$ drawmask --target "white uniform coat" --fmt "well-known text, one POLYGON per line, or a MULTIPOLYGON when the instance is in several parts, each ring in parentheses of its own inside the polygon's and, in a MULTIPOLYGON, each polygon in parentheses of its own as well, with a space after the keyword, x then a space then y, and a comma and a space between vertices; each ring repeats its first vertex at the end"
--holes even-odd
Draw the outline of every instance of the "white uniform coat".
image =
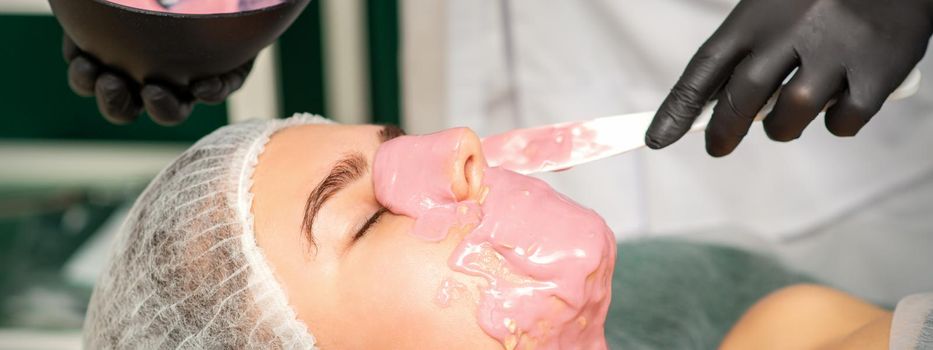
MULTIPOLYGON (((921 70, 928 72, 917 96, 889 104, 855 138, 837 138, 824 129, 822 117, 816 119, 797 142, 779 143, 769 140, 757 122, 734 154, 718 160, 705 155, 703 134, 692 134, 660 152, 646 149, 565 172, 546 176, 558 189, 601 213, 622 238, 683 232, 716 227, 740 228, 774 240, 800 235, 887 196, 898 188, 933 172, 933 72, 930 59, 921 63, 921 70)), ((483 136, 514 128, 656 109, 699 45, 717 28, 736 2, 727 0, 451 0, 446 3, 445 119, 447 126, 467 125, 483 136)))

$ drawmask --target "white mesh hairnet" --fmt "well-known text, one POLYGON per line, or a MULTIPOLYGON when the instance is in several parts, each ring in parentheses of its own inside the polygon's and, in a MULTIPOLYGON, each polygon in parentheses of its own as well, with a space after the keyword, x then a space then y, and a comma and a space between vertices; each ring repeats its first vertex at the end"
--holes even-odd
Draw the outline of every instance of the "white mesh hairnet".
POLYGON ((326 119, 308 115, 299 115, 285 120, 251 122, 223 127, 200 140, 160 173, 138 198, 123 225, 109 261, 93 292, 84 327, 84 346, 89 349, 108 348, 162 349, 167 348, 215 349, 314 349, 315 339, 289 306, 284 293, 256 243, 253 230, 251 177, 259 156, 272 133, 283 128, 303 124, 327 123, 326 119))

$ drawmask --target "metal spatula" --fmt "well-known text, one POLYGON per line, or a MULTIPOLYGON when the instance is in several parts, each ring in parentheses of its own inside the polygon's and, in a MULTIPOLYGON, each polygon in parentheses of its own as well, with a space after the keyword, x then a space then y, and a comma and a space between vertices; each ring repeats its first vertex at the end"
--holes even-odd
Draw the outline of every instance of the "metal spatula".
MULTIPOLYGON (((498 166, 524 174, 553 171, 567 169, 585 163, 613 156, 644 147, 644 136, 656 111, 645 112, 598 118, 586 121, 561 123, 529 128, 517 129, 483 139, 483 147, 489 166, 498 166)), ((916 93, 919 88, 921 74, 915 69, 895 91, 889 96, 888 101, 906 98, 916 93)), ((693 132, 705 130, 710 120, 716 102, 713 101, 706 106, 688 132, 693 132)), ((762 120, 774 106, 777 94, 775 94, 758 114, 754 120, 762 120)))

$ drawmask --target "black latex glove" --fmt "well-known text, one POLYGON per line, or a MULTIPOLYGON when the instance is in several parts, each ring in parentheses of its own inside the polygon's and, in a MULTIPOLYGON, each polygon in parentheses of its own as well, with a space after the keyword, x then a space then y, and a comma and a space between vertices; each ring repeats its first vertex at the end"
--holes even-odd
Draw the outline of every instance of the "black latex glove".
POLYGON ((721 26, 696 53, 658 111, 646 135, 647 146, 656 149, 666 147, 683 136, 706 103, 712 99, 719 100, 706 133, 706 151, 713 156, 723 156, 732 152, 746 134, 756 114, 779 87, 784 78, 798 66, 799 71, 780 93, 776 106, 763 123, 767 135, 773 140, 788 141, 798 138, 804 129, 831 100, 837 100, 827 111, 825 122, 829 131, 838 136, 853 136, 878 112, 889 94, 894 91, 923 56, 933 29, 933 0, 742 0, 721 26))
POLYGON ((221 103, 233 92, 241 87, 253 64, 253 60, 228 73, 206 79, 195 81, 184 92, 157 84, 146 84, 140 87, 138 83, 122 75, 115 69, 101 65, 93 58, 81 51, 66 34, 63 39, 63 55, 69 64, 68 73, 69 84, 76 94, 87 97, 96 96, 98 107, 105 118, 116 124, 124 124, 136 120, 144 108, 155 122, 164 125, 175 125, 185 120, 191 112, 195 103, 200 102, 211 104, 221 103))

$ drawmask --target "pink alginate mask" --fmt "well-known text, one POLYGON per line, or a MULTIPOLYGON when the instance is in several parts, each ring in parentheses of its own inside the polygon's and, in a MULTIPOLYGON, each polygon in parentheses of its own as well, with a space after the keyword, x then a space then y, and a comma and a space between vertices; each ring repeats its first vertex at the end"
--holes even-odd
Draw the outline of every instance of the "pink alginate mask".
POLYGON ((208 14, 231 13, 253 10, 277 5, 288 0, 161 0, 107 0, 113 3, 135 8, 152 11, 186 14, 208 14))
MULTIPOLYGON (((604 325, 611 296, 611 278, 616 252, 614 235, 599 215, 556 192, 543 181, 499 168, 487 168, 482 157, 472 157, 484 171, 481 190, 474 198, 458 200, 457 189, 452 188, 451 173, 463 165, 455 162, 462 151, 464 129, 453 129, 425 136, 403 136, 384 143, 375 155, 373 175, 377 200, 394 213, 415 218, 412 234, 431 242, 444 240, 448 234, 467 227, 468 232, 453 252, 448 262, 451 270, 482 278, 488 283, 480 287, 481 296, 477 308, 477 320, 482 329, 509 349, 606 349, 604 325)), ((448 279, 440 289, 439 301, 443 304, 453 295, 462 294, 465 286, 448 279)))

